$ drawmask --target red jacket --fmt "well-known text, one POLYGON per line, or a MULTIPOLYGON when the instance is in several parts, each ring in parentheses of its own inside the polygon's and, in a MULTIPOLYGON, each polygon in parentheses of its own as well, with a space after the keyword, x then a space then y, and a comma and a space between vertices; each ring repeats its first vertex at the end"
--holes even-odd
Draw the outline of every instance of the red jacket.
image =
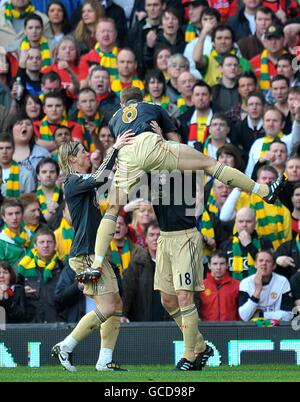
POLYGON ((226 273, 224 277, 221 281, 216 281, 209 272, 206 279, 204 280, 205 290, 199 293, 200 305, 200 318, 204 321, 239 321, 238 309, 239 281, 230 277, 229 273, 226 273), (220 286, 216 286, 218 282, 220 286))

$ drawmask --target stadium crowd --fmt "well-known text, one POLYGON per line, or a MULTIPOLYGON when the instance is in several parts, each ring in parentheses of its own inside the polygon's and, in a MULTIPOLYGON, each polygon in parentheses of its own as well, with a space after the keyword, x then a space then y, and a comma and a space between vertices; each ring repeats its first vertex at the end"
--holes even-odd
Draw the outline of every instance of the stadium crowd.
MULTIPOLYGON (((95 307, 94 302, 83 294, 83 285, 77 282, 68 262, 74 231, 64 195, 64 177, 58 165, 58 147, 71 139, 81 142, 88 152, 94 169, 99 167, 115 140, 107 124, 119 105, 120 90, 133 85, 144 92, 144 101, 159 104, 172 118, 182 142, 239 170, 263 184, 269 183, 285 172, 288 182, 274 205, 267 204, 256 195, 250 195, 206 176, 203 198, 204 209, 197 209, 197 226, 203 237, 205 276, 205 290, 195 295, 200 320, 207 321, 292 320, 293 306, 300 306, 300 78, 298 62, 300 39, 300 6, 296 0, 82 0, 56 1, 2 0, 0 12, 0 149, 1 185, 0 280, 0 306, 5 308, 8 323, 76 322, 95 307)), ((160 231, 151 202, 138 197, 123 207, 107 257, 115 272, 123 302, 122 322, 171 320, 162 306, 159 293, 153 290, 157 243, 160 231)), ((107 198, 98 198, 101 214, 107 209, 107 198)))

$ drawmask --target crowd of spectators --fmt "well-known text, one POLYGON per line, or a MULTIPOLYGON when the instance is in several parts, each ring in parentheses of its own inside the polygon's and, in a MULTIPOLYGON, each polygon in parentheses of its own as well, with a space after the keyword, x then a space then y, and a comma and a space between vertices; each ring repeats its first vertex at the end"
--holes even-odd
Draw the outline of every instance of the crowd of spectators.
MULTIPOLYGON (((201 321, 247 321, 259 318, 290 321, 293 317, 292 308, 300 305, 300 77, 299 69, 300 5, 294 0, 42 0, 1 0, 0 5, 0 157, 1 179, 0 266, 0 307, 4 307, 8 323, 76 322, 94 307, 94 302, 85 296, 68 263, 74 232, 70 215, 64 199, 64 178, 59 169, 57 149, 62 143, 71 139, 81 142, 89 153, 94 169, 98 168, 114 142, 114 135, 109 131, 108 121, 118 108, 121 90, 133 85, 144 92, 144 101, 161 105, 173 119, 182 142, 239 170, 263 184, 269 183, 285 172, 287 179, 286 187, 274 205, 267 204, 257 196, 226 186, 210 177, 204 177, 205 193, 200 195, 204 208, 197 208, 197 226, 203 237, 203 263, 205 267, 205 291, 195 295, 201 321)), ((157 244, 159 229, 150 200, 138 198, 125 205, 118 219, 115 235, 109 249, 108 258, 116 274, 124 306, 122 322, 168 320, 158 292, 153 290, 157 244)), ((107 206, 107 198, 100 198, 99 205, 102 214, 107 206)))

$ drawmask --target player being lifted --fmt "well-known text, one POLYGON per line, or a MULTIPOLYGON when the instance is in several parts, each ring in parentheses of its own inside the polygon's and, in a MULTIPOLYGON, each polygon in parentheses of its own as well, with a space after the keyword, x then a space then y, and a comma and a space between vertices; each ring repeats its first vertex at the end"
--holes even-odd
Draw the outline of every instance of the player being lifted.
POLYGON ((170 172, 175 170, 186 171, 193 171, 202 170, 207 174, 230 186, 240 188, 244 191, 255 193, 269 203, 275 202, 277 195, 284 185, 285 177, 281 176, 274 182, 269 185, 258 184, 247 176, 236 169, 226 166, 214 159, 204 155, 190 146, 171 141, 166 141, 159 135, 155 133, 151 125, 151 121, 156 121, 161 128, 167 139, 174 139, 178 137, 174 130, 173 124, 169 116, 160 106, 144 102, 142 94, 138 88, 132 87, 124 89, 121 93, 121 108, 114 114, 109 123, 110 130, 116 138, 130 128, 135 135, 131 144, 126 146, 119 151, 117 161, 117 167, 110 195, 110 204, 98 228, 95 249, 95 259, 93 265, 94 270, 103 268, 103 261, 115 231, 117 217, 122 205, 126 203, 127 195, 132 187, 136 185, 146 172, 166 170, 170 172))

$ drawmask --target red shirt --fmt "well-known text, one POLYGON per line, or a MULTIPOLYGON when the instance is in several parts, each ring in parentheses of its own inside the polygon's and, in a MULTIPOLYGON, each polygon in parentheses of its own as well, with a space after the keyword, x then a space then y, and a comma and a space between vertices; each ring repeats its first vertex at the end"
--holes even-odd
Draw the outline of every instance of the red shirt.
POLYGON ((86 79, 88 75, 89 69, 93 63, 101 64, 100 63, 100 57, 96 50, 92 49, 89 53, 83 55, 80 60, 79 64, 78 73, 78 77, 80 81, 86 79))
MULTIPOLYGON (((259 82, 260 78, 261 59, 261 54, 256 55, 258 56, 253 57, 250 61, 251 64, 258 80, 259 82)), ((277 69, 273 62, 269 60, 268 63, 268 67, 269 71, 270 81, 277 75, 277 69)))
MULTIPOLYGON (((83 140, 84 134, 81 126, 76 122, 72 121, 68 121, 68 126, 71 130, 71 133, 72 139, 77 139, 81 141, 79 142, 83 142, 83 140)), ((34 131, 36 138, 40 138, 40 132, 39 128, 42 122, 42 120, 38 121, 33 123, 34 131)), ((57 126, 58 125, 53 124, 52 126, 50 123, 50 128, 52 133, 54 133, 57 126)), ((53 136, 53 140, 54 142, 54 138, 53 136)))
MULTIPOLYGON (((71 77, 69 73, 66 69, 59 69, 57 64, 56 64, 43 68, 42 73, 43 74, 45 74, 51 71, 55 72, 60 76, 61 80, 61 87, 65 89, 68 97, 72 98, 73 99, 77 99, 77 95, 70 93, 69 90, 70 87, 73 83, 71 77)), ((72 66, 72 70, 77 77, 79 73, 79 66, 74 66, 76 65, 72 66)))
POLYGON ((204 282, 205 290, 199 293, 200 305, 200 318, 204 321, 239 321, 238 307, 239 287, 239 281, 230 277, 229 273, 226 273, 224 277, 221 281, 216 281, 212 276, 210 272, 204 282))

